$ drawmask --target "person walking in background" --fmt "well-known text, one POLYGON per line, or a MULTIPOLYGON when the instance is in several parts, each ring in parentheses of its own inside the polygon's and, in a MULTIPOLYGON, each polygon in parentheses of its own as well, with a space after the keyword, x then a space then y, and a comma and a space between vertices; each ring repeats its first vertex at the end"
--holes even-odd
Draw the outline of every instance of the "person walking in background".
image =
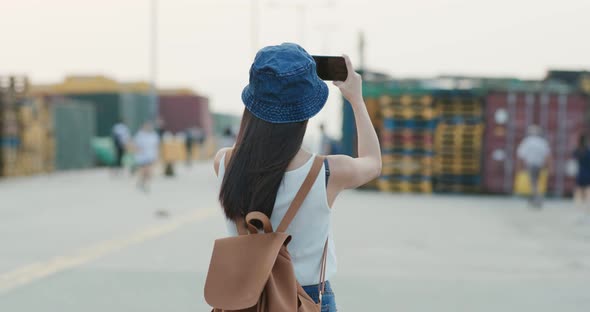
POLYGON ((573 156, 577 163, 578 170, 576 180, 576 187, 574 195, 574 203, 581 208, 583 215, 579 222, 585 222, 590 221, 590 149, 588 146, 586 135, 580 135, 577 148, 573 153, 573 156))
POLYGON ((135 162, 138 172, 138 187, 145 192, 149 191, 149 183, 153 175, 152 172, 154 163, 157 162, 159 150, 159 139, 158 134, 155 130, 152 122, 146 121, 134 137, 135 157, 135 162))
POLYGON ((228 234, 233 237, 246 230, 244 218, 254 215, 264 220, 264 224, 293 237, 287 247, 290 253, 297 281, 303 286, 306 302, 322 303, 322 311, 336 311, 335 297, 329 281, 336 274, 336 253, 332 230, 332 207, 337 196, 345 189, 353 189, 380 175, 381 159, 379 143, 362 97, 362 83, 360 75, 355 72, 349 58, 345 56, 348 75, 346 81, 333 82, 351 104, 355 116, 358 140, 358 158, 344 155, 315 155, 302 148, 302 144, 309 120, 320 111, 325 104, 328 96, 328 86, 317 77, 315 61, 304 49, 295 44, 283 44, 264 48, 258 52, 250 71, 250 83, 244 90, 242 97, 245 107, 235 147, 221 149, 215 157, 214 166, 220 187, 219 199, 224 211, 228 234))
POLYGON ((205 148, 204 144, 206 140, 206 135, 205 131, 201 128, 196 126, 195 131, 195 144, 196 142, 198 148, 197 151, 197 159, 202 159, 205 148))
POLYGON ((189 128, 185 130, 185 139, 186 159, 186 164, 188 168, 192 165, 192 160, 194 156, 193 153, 193 148, 195 141, 196 130, 193 128, 189 128))
POLYGON ((226 127, 223 132, 219 145, 220 148, 228 147, 232 147, 234 144, 236 139, 234 134, 231 128, 230 127, 226 127))
POLYGON ((153 126, 157 134, 160 141, 162 141, 163 136, 165 131, 166 131, 165 127, 165 123, 163 119, 164 118, 158 117, 155 122, 155 125, 153 126))
POLYGON ((123 157, 126 151, 127 145, 129 144, 130 134, 129 129, 121 118, 112 128, 112 137, 115 148, 115 160, 114 167, 117 172, 122 168, 123 157))
POLYGON ((548 169, 548 171, 552 171, 551 152, 548 141, 544 138, 542 129, 536 125, 532 125, 528 127, 526 136, 519 145, 517 150, 518 164, 518 169, 523 168, 527 171, 531 185, 531 195, 529 202, 533 207, 540 208, 542 205, 542 198, 539 187, 539 180, 541 173, 544 168, 548 169))

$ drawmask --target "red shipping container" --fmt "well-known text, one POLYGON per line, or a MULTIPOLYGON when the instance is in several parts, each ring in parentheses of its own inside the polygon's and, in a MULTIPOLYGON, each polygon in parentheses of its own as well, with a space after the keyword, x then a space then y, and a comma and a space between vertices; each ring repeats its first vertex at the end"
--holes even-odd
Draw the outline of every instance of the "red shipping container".
POLYGON ((576 181, 567 171, 566 166, 572 159, 571 155, 577 144, 578 136, 586 130, 585 121, 588 100, 583 95, 531 92, 533 93, 518 92, 514 93, 504 92, 495 92, 488 95, 486 103, 486 131, 484 137, 484 190, 493 193, 512 193, 517 161, 516 152, 519 144, 526 135, 527 127, 534 124, 542 127, 550 145, 554 169, 548 180, 548 192, 554 195, 560 196, 572 193, 576 181))
POLYGON ((203 129, 208 136, 212 135, 212 118, 209 109, 208 98, 196 95, 174 94, 159 95, 159 114, 164 122, 164 128, 168 131, 175 133, 181 132, 193 127, 197 127, 203 129))

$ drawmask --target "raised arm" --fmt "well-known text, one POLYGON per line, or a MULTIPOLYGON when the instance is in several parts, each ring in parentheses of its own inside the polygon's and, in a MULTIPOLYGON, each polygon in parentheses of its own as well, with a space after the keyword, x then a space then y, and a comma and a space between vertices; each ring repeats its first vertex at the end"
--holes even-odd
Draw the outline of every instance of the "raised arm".
POLYGON ((355 158, 343 155, 332 155, 328 157, 332 175, 328 189, 329 192, 328 197, 334 197, 340 190, 351 188, 355 188, 364 184, 379 176, 381 171, 381 153, 378 138, 367 111, 362 95, 362 80, 360 75, 356 73, 348 56, 344 55, 348 71, 348 76, 345 82, 334 81, 334 83, 340 90, 343 95, 350 103, 354 113, 357 132, 358 149, 358 157, 355 158))

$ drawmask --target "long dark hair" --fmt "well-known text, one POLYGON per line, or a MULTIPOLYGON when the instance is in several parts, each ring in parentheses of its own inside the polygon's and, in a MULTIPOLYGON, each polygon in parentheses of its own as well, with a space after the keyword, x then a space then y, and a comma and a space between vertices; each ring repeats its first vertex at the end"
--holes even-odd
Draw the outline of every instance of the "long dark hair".
POLYGON ((300 150, 307 127, 307 121, 280 124, 270 123, 256 117, 245 109, 233 152, 222 182, 219 197, 220 202, 228 219, 235 220, 246 215, 249 211, 259 211, 270 217, 273 211, 277 193, 284 174, 290 162, 300 150))

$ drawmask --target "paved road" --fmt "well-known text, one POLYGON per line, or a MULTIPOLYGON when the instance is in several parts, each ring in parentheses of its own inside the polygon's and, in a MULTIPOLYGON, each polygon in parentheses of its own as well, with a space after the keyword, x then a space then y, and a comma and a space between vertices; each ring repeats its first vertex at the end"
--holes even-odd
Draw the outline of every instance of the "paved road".
MULTIPOLYGON (((202 298, 202 289, 213 239, 223 235, 222 217, 216 202, 215 179, 208 163, 201 163, 189 170, 182 170, 175 179, 158 178, 151 193, 147 195, 136 190, 130 177, 112 177, 107 171, 99 170, 56 174, 52 176, 2 181, 0 186, 0 311, 26 312, 53 311, 67 312, 142 311, 209 311, 202 298), (156 217, 159 210, 169 211, 169 217, 156 217)), ((339 274, 332 280, 340 311, 363 311, 372 308, 381 311, 520 311, 588 311, 590 307, 590 225, 572 225, 576 215, 568 201, 550 201, 542 212, 529 211, 520 199, 484 197, 397 195, 350 191, 337 200, 335 218, 336 241, 339 257, 339 274)))

